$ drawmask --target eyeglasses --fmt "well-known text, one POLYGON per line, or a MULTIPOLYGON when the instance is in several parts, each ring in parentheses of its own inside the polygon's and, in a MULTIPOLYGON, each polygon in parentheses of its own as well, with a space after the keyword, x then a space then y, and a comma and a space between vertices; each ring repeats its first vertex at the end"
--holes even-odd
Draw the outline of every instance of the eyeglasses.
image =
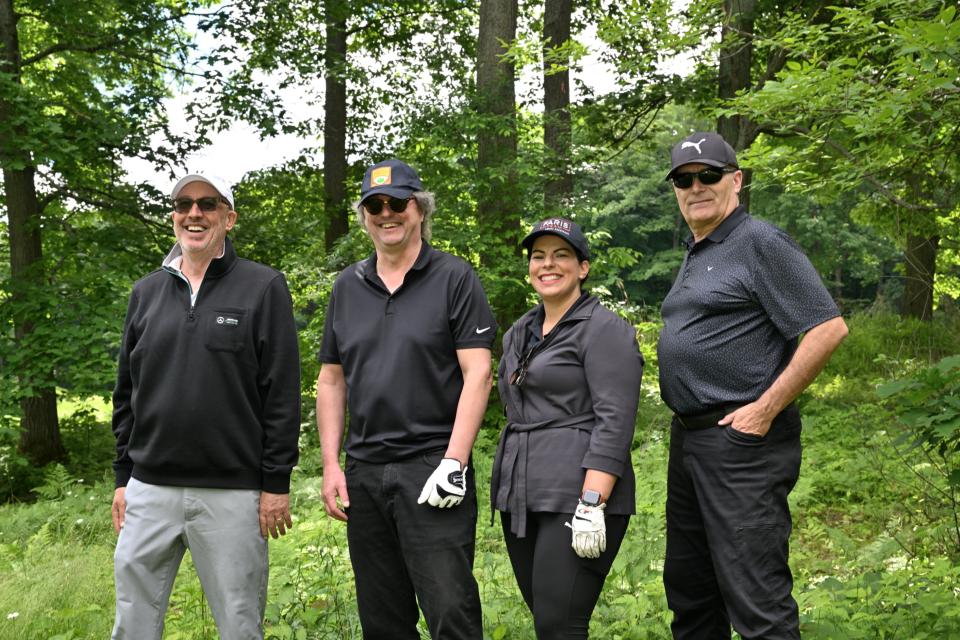
POLYGON ((223 197, 203 197, 196 199, 186 197, 181 198, 177 198, 174 202, 175 211, 182 214, 189 213, 192 209, 195 203, 202 212, 211 212, 215 211, 221 202, 230 205, 223 197))
POLYGON ((395 213, 401 213, 406 210, 408 203, 411 198, 402 198, 390 197, 387 202, 375 197, 371 197, 363 203, 363 207, 372 215, 378 215, 382 213, 384 205, 388 205, 391 210, 395 213))
POLYGON ((696 178, 704 185, 710 185, 718 183, 723 177, 724 174, 736 172, 736 169, 728 168, 709 168, 696 172, 690 172, 674 173, 671 178, 676 188, 683 189, 689 189, 693 184, 694 177, 696 178))

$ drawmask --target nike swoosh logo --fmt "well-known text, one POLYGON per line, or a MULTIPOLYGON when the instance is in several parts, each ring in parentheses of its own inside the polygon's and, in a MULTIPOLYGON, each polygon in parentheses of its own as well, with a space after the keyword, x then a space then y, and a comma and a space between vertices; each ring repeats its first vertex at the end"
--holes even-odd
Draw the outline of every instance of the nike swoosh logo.
POLYGON ((714 267, 710 266, 708 266, 707 269, 707 271, 711 271, 714 267))
POLYGON ((478 328, 476 329, 476 333, 479 334, 485 333, 487 331, 492 327, 487 327, 482 329, 478 328))

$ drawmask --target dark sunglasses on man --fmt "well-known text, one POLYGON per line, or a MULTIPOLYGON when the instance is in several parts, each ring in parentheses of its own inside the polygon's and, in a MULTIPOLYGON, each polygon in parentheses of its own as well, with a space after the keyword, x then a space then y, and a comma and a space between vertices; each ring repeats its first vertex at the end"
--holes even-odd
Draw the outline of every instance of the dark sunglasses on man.
POLYGON ((737 169, 727 168, 722 169, 710 167, 697 172, 676 172, 671 176, 674 186, 680 189, 689 189, 693 184, 694 178, 698 179, 702 185, 710 185, 718 183, 723 177, 724 174, 730 173, 734 173, 737 169))
POLYGON ((401 213, 405 211, 411 197, 405 198, 401 198, 391 197, 384 201, 376 197, 372 197, 363 202, 363 206, 370 215, 377 215, 381 214, 385 204, 395 213, 401 213))
POLYGON ((196 199, 187 197, 177 198, 174 201, 174 208, 177 213, 185 214, 190 212, 195 203, 200 211, 207 213, 212 212, 216 210, 220 202, 229 205, 228 201, 221 197, 211 197, 203 197, 196 199))

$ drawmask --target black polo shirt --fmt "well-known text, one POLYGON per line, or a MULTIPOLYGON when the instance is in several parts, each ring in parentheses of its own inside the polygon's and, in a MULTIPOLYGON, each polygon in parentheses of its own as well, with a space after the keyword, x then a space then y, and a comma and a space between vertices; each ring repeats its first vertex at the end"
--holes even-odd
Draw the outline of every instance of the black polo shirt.
POLYGON ((687 240, 688 251, 677 278, 662 305, 663 326, 658 345, 661 397, 674 412, 685 415, 709 411, 728 404, 744 404, 757 400, 783 370, 796 350, 799 334, 841 314, 808 258, 785 232, 751 216, 740 206, 707 237, 694 244, 692 238, 687 240))
POLYGON ((391 295, 376 272, 376 254, 347 268, 336 279, 329 303, 319 358, 322 363, 342 364, 348 392, 349 424, 344 447, 348 455, 367 462, 384 463, 447 447, 464 381, 456 353, 457 349, 490 348, 498 330, 478 277, 466 261, 435 249, 424 242, 419 256, 400 287, 391 295))

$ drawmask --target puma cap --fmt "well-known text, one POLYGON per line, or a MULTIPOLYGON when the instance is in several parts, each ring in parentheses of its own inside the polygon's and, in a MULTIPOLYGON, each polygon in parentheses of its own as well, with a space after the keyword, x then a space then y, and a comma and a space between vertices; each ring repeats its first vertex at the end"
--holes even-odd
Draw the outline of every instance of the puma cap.
POLYGON ((708 132, 697 132, 688 136, 674 146, 671 152, 671 168, 665 179, 669 179, 677 168, 685 164, 698 163, 720 168, 728 166, 739 167, 734 150, 719 134, 708 132))

